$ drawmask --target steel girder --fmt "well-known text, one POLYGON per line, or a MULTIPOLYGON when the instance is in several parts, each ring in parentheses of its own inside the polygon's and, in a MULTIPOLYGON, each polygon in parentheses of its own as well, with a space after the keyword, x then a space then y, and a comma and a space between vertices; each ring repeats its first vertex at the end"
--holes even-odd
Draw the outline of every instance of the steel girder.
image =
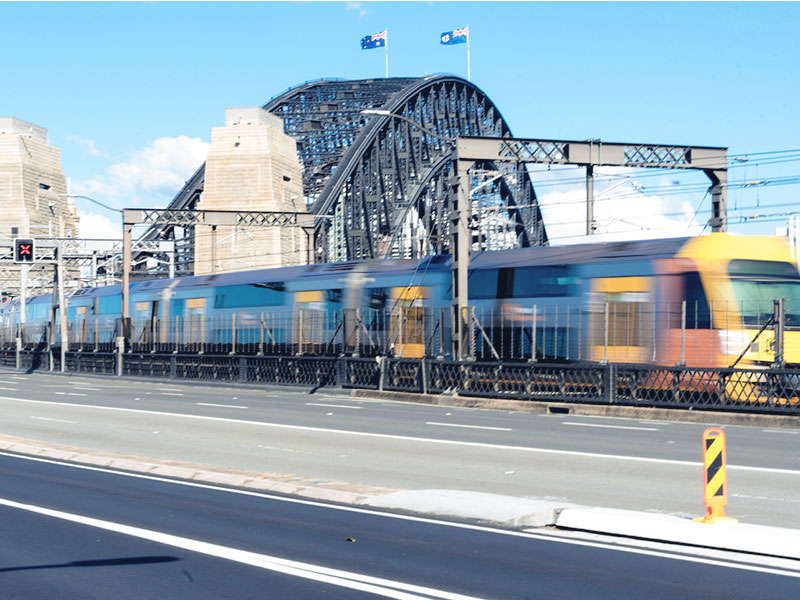
MULTIPOLYGON (((263 108, 283 119, 285 132, 296 139, 303 170, 304 194, 309 211, 325 217, 319 220, 315 238, 315 260, 322 262, 389 256, 412 256, 449 252, 448 198, 451 192, 453 138, 460 136, 508 137, 512 134, 497 108, 483 92, 468 81, 452 76, 432 76, 423 78, 397 78, 362 80, 322 80, 308 82, 283 92, 266 103, 263 108), (368 109, 383 109, 412 121, 415 125, 391 116, 367 116, 361 112, 368 109)), ((474 249, 547 244, 547 238, 534 191, 525 168, 512 164, 476 163, 472 183, 482 188, 473 195, 474 249)), ((194 209, 203 189, 205 164, 188 181, 166 208, 172 210, 194 209)), ((176 239, 174 225, 153 224, 142 240, 176 239)), ((183 233, 192 234, 190 225, 183 233)))

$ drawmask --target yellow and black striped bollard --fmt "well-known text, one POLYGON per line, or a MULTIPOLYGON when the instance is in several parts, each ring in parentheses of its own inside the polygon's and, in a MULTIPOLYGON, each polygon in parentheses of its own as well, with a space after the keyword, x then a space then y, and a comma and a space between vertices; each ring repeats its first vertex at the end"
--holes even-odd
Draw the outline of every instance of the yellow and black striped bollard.
POLYGON ((704 462, 703 472, 705 516, 694 519, 694 521, 707 523, 728 522, 736 522, 737 520, 726 516, 724 509, 727 504, 727 475, 726 466, 727 462, 725 434, 721 428, 709 428, 703 433, 702 442, 704 462))

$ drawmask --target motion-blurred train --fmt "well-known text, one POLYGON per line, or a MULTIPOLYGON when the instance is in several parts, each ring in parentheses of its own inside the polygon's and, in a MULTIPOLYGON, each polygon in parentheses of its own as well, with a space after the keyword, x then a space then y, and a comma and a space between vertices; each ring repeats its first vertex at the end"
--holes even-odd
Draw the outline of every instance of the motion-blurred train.
MULTIPOLYGON (((785 239, 776 237, 747 237, 716 233, 702 237, 531 248, 473 254, 469 277, 469 303, 475 312, 474 345, 479 357, 509 360, 584 361, 722 367, 730 365, 744 353, 739 365, 769 365, 775 361, 774 336, 771 326, 756 335, 773 313, 773 300, 785 297, 785 362, 800 365, 800 278, 785 239)), ((149 343, 155 350, 171 343, 198 344, 206 353, 222 340, 240 351, 280 352, 281 347, 305 353, 323 352, 330 340, 341 339, 340 350, 359 338, 358 347, 372 346, 376 353, 407 357, 450 356, 451 266, 449 254, 420 259, 335 263, 137 282, 131 285, 130 312, 134 326, 131 341, 149 343), (243 331, 251 332, 245 345, 243 331)), ((121 314, 121 285, 78 290, 70 299, 67 312, 71 346, 96 343, 101 332, 111 338, 121 314)), ((47 295, 27 300, 26 331, 42 331, 50 318, 51 297, 47 295)), ((0 305, 0 329, 6 340, 18 330, 20 303, 16 300, 0 305)))

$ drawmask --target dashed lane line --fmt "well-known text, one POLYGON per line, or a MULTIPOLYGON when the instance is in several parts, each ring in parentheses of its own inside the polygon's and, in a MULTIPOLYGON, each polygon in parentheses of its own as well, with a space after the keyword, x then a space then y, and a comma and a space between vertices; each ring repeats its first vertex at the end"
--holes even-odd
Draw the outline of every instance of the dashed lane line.
POLYGON ((247 406, 239 405, 218 404, 214 403, 203 403, 199 402, 195 405, 202 406, 217 407, 226 408, 243 409, 247 409, 247 406))
MULTIPOLYGON (((54 405, 65 407, 135 413, 199 420, 215 421, 259 427, 287 429, 363 437, 400 440, 432 444, 475 447, 511 451, 605 459, 658 464, 666 464, 684 466, 695 468, 703 462, 624 455, 608 454, 580 451, 499 444, 409 436, 306 426, 199 415, 85 404, 76 404, 0 396, 0 400, 35 404, 54 405)), ((738 465, 727 464, 727 470, 748 471, 764 473, 775 473, 800 476, 800 470, 738 465)))
POLYGON ((435 422, 425 422, 426 425, 449 427, 463 428, 476 429, 486 430, 503 431, 512 431, 512 428, 507 428, 484 426, 469 425, 463 424, 458 424, 435 422))
POLYGON ((568 422, 564 422, 563 425, 573 426, 590 427, 600 428, 615 429, 631 430, 646 431, 659 431, 659 428, 647 427, 621 426, 613 425, 608 425, 588 423, 568 422))

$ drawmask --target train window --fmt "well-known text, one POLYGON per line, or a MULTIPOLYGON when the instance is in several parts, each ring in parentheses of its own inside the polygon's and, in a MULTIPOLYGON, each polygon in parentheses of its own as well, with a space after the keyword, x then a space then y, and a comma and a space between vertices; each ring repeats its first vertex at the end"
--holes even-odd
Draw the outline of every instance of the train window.
POLYGON ((710 314, 709 307, 699 274, 698 272, 687 272, 683 274, 684 292, 684 298, 686 301, 686 327, 690 329, 694 328, 703 329, 710 329, 710 314))
POLYGON ((575 277, 570 277, 568 267, 564 265, 557 265, 553 266, 531 267, 523 267, 515 269, 512 287, 512 297, 516 298, 535 297, 556 297, 569 295, 569 286, 575 282, 575 277))
POLYGON ((341 303, 343 296, 342 289, 327 289, 326 292, 326 301, 333 303, 341 303))
POLYGON ((385 307, 388 294, 386 288, 371 288, 368 290, 369 296, 368 308, 374 310, 383 310, 385 307))
POLYGON ((800 326, 800 277, 792 264, 786 262, 747 260, 732 260, 729 266, 731 282, 738 306, 745 324, 749 326, 761 326, 774 312, 774 300, 781 298, 786 299, 786 326, 800 326))
POLYGON ((489 298, 493 299, 497 297, 498 269, 482 269, 470 271, 468 281, 468 297, 474 299, 485 299, 489 298))
POLYGON ((273 283, 226 286, 217 288, 213 307, 217 309, 264 306, 279 306, 285 304, 285 286, 279 286, 277 281, 273 283))
POLYGON ((121 313, 121 296, 105 296, 98 298, 97 314, 117 314, 121 313))

